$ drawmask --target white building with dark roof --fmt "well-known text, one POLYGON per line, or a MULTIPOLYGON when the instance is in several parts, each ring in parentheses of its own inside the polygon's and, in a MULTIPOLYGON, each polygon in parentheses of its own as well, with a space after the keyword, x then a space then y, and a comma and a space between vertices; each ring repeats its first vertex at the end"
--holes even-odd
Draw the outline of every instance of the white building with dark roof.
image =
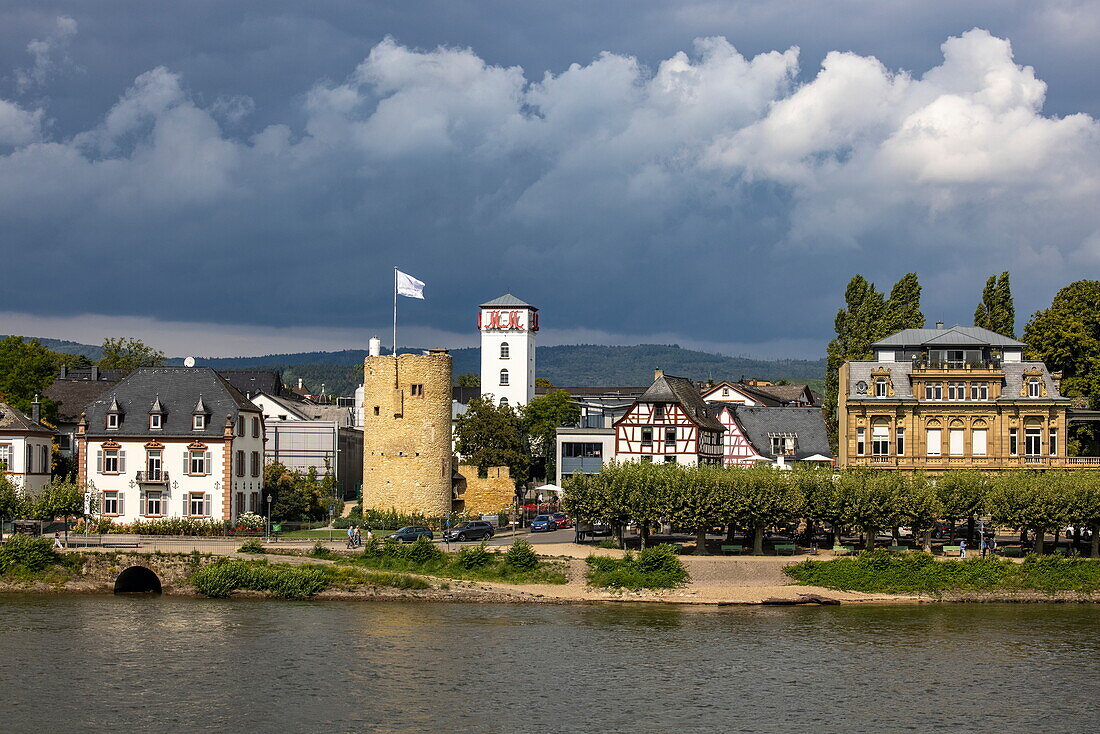
POLYGON ((176 516, 230 521, 247 511, 261 512, 264 430, 262 411, 214 370, 207 367, 150 367, 137 369, 90 403, 77 427, 79 481, 95 488, 100 513, 122 523, 176 516))
POLYGON ((52 447, 53 431, 38 421, 38 415, 28 416, 9 404, 0 402, 0 468, 8 480, 28 494, 33 494, 48 484, 51 477, 52 447))
POLYGON ((615 423, 615 458, 620 461, 631 461, 677 463, 691 466, 703 464, 719 465, 722 461, 723 451, 722 436, 726 428, 717 420, 693 383, 689 379, 665 375, 662 370, 656 370, 654 382, 615 423))
POLYGON ((481 334, 481 377, 480 396, 492 395, 495 402, 515 407, 529 403, 535 396, 535 341, 539 326, 538 310, 510 293, 479 305, 478 328, 481 334))

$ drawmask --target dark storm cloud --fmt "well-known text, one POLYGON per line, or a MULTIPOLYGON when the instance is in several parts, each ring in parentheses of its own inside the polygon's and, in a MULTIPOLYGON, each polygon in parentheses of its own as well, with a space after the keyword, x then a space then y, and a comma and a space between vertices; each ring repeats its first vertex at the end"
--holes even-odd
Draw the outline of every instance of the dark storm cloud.
POLYGON ((1093 7, 1073 4, 925 4, 919 12, 857 2, 819 4, 611 3, 593 17, 583 4, 441 3, 409 5, 332 3, 304 12, 297 3, 173 4, 154 17, 133 4, 44 4, 0 14, 0 68, 9 70, 0 97, 0 214, 9 287, 0 296, 0 310, 45 314, 104 313, 196 322, 345 327, 385 323, 394 263, 428 281, 430 298, 412 317, 428 328, 468 331, 471 305, 509 289, 545 308, 551 325, 567 334, 670 335, 695 344, 824 343, 847 276, 864 271, 883 285, 912 268, 925 280, 927 315, 966 318, 988 271, 1013 268, 1021 312, 1039 304, 1056 285, 1100 260, 1097 215, 1097 124, 1086 113, 1100 108, 1086 64, 1095 63, 1093 7))

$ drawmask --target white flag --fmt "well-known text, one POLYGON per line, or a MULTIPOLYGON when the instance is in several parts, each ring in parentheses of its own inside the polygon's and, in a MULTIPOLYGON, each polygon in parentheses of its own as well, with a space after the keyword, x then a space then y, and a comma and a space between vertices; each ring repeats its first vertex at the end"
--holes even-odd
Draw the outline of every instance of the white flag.
POLYGON ((424 299, 423 291, 425 284, 421 281, 401 271, 396 271, 397 294, 411 298, 424 299))

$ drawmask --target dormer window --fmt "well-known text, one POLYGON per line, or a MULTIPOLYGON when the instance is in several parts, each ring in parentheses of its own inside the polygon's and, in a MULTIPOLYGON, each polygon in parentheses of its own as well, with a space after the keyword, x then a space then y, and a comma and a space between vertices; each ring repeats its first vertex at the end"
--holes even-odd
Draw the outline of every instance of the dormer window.
POLYGON ((877 378, 875 381, 875 397, 888 397, 887 381, 885 378, 877 378))
POLYGON ((118 429, 120 424, 120 415, 117 413, 109 413, 107 416, 107 420, 106 427, 109 429, 118 429))
POLYGON ((1037 378, 1032 378, 1028 380, 1028 397, 1036 398, 1041 397, 1041 381, 1037 378))
POLYGON ((203 414, 194 414, 193 417, 193 430, 205 430, 206 422, 206 416, 203 414))
POLYGON ((154 413, 149 416, 149 428, 152 430, 158 430, 162 429, 162 416, 158 413, 154 413))
POLYGON ((165 412, 161 403, 158 395, 150 409, 149 422, 149 426, 151 430, 160 430, 163 426, 163 417, 165 412))
POLYGON ((117 430, 120 426, 123 412, 116 399, 112 399, 111 403, 108 409, 106 419, 106 428, 108 429, 117 430))

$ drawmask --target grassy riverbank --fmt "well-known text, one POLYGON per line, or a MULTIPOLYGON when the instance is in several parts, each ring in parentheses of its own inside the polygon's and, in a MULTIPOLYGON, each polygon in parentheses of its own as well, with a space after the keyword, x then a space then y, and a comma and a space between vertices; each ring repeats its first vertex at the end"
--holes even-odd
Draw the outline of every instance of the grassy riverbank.
POLYGON ((1090 594, 1100 591, 1100 561, 1054 556, 1028 556, 1021 564, 1000 558, 953 560, 939 560, 926 553, 889 554, 883 550, 824 561, 808 560, 787 567, 783 571, 798 583, 834 589, 875 593, 944 595, 953 593, 984 592, 1002 593, 1035 592, 1051 595, 1067 592, 1090 594))

